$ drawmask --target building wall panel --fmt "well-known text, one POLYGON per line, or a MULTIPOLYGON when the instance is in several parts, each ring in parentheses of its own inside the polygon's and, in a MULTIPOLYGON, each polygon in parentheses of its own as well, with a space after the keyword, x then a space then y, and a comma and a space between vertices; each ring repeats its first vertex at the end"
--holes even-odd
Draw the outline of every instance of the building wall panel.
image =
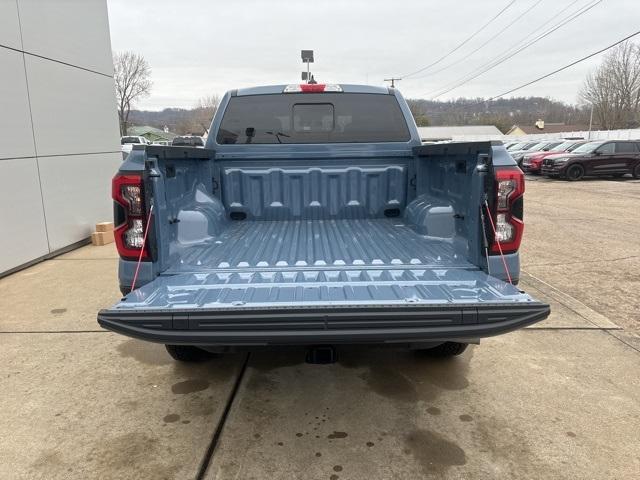
POLYGON ((28 93, 25 79, 24 58, 22 53, 9 49, 0 47, 0 71, 2 75, 0 82, 0 130, 1 134, 0 151, 0 158, 35 157, 35 152, 29 106, 28 93))
POLYGON ((105 0, 18 0, 24 51, 112 76, 113 70, 111 55, 107 7, 105 0))
POLYGON ((113 78, 71 67, 58 63, 27 55, 25 58, 37 152, 38 156, 107 152, 120 151, 114 84, 113 78))
POLYGON ((2 0, 0 3, 0 45, 2 45, 20 50, 22 48, 22 44, 20 34, 20 26, 17 5, 15 0, 2 0))
POLYGON ((0 273, 28 262, 49 253, 38 175, 36 158, 22 158, 0 160, 0 222, 2 226, 0 238, 0 273))
POLYGON ((111 179, 122 161, 121 153, 117 153, 62 156, 39 158, 43 199, 48 229, 49 249, 54 251, 87 238, 94 229, 96 223, 100 221, 111 221, 113 214, 113 206, 111 198, 111 179))

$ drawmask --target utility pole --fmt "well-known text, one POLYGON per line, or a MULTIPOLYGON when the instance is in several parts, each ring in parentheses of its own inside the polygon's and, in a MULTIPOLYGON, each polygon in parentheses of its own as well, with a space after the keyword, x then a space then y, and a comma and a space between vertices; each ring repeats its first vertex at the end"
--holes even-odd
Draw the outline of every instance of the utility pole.
POLYGON ((395 82, 397 81, 401 81, 402 79, 403 78, 398 78, 392 77, 388 79, 383 79, 383 81, 387 82, 391 82, 391 88, 395 88, 395 82))
POLYGON ((589 125, 588 140, 592 139, 591 138, 592 125, 593 117, 594 105, 595 104, 591 103, 590 118, 589 125))

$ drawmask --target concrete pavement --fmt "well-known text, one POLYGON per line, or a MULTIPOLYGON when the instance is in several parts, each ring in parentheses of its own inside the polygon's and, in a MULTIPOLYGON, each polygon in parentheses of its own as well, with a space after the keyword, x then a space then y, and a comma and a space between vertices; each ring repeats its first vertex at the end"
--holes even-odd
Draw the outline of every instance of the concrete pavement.
POLYGON ((125 339, 109 333, 89 333, 3 334, 0 373, 2 392, 0 424, 0 479, 121 479, 144 478, 155 479, 194 478, 206 451, 238 371, 237 358, 230 357, 221 361, 186 368, 175 364, 165 353, 163 347, 125 339))
POLYGON ((354 350, 341 351, 341 362, 332 366, 303 364, 299 352, 251 354, 249 366, 209 471, 208 479, 313 478, 368 479, 372 478, 407 479, 425 478, 478 479, 513 478, 523 479, 632 478, 640 471, 640 396, 640 382, 634 373, 640 366, 639 354, 602 331, 528 330, 489 340, 451 361, 439 361, 406 352, 354 350))

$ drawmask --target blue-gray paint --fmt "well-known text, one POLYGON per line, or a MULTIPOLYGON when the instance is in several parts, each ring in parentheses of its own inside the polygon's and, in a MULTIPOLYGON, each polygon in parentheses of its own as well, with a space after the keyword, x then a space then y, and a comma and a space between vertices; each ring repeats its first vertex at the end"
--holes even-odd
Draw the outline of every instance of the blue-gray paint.
MULTIPOLYGON (((140 301, 140 306, 171 308, 241 305, 263 305, 271 301, 284 305, 311 305, 315 303, 342 301, 355 304, 406 302, 529 302, 531 297, 485 274, 487 270, 498 279, 507 280, 502 259, 493 255, 486 259, 482 245, 479 210, 484 197, 483 176, 487 174, 476 153, 452 145, 436 148, 427 156, 415 156, 413 149, 421 144, 409 107, 398 91, 379 87, 343 85, 344 91, 396 95, 412 135, 409 142, 325 145, 216 145, 216 133, 231 95, 279 94, 285 86, 258 87, 225 94, 213 121, 206 148, 215 150, 215 161, 190 159, 170 160, 147 156, 145 149, 134 148, 121 167, 128 172, 144 171, 147 161, 154 200, 154 235, 158 239, 156 263, 143 262, 136 282, 142 288, 118 307, 130 308, 140 301), (231 213, 246 215, 246 220, 230 220, 231 213), (169 162, 176 172, 170 179, 165 171, 169 162), (396 208, 399 215, 391 219, 385 215, 396 208)), ((501 145, 482 146, 494 166, 510 166, 516 163, 501 145)), ((120 285, 130 286, 137 262, 120 260, 120 285)), ((512 278, 519 278, 519 256, 515 254, 505 256, 512 278)))

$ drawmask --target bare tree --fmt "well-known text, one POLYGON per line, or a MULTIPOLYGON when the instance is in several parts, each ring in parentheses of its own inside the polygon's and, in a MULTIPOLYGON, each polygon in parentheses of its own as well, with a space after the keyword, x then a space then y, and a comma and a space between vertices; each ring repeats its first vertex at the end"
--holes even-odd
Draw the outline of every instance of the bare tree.
POLYGON ((218 95, 211 95, 209 96, 201 97, 198 101, 193 111, 193 122, 206 134, 208 134, 212 119, 218 107, 220 99, 218 95))
POLYGON ((587 77, 580 93, 580 99, 593 105, 595 117, 603 129, 629 128, 638 125, 640 104, 640 46, 626 41, 608 53, 599 67, 587 77))
POLYGON ((219 96, 215 95, 200 97, 193 108, 188 110, 183 110, 184 114, 176 124, 175 129, 176 133, 183 135, 185 134, 198 135, 208 135, 209 129, 214 115, 217 110, 219 103, 219 96))
POLYGON ((148 64, 142 55, 131 52, 123 52, 115 54, 113 58, 114 66, 114 76, 118 106, 118 111, 121 135, 127 135, 129 113, 134 102, 149 95, 151 89, 152 83, 150 79, 151 71, 148 64))
POLYGON ((415 121, 417 126, 430 126, 430 121, 423 108, 422 104, 418 101, 409 99, 411 100, 407 100, 409 108, 415 121))

